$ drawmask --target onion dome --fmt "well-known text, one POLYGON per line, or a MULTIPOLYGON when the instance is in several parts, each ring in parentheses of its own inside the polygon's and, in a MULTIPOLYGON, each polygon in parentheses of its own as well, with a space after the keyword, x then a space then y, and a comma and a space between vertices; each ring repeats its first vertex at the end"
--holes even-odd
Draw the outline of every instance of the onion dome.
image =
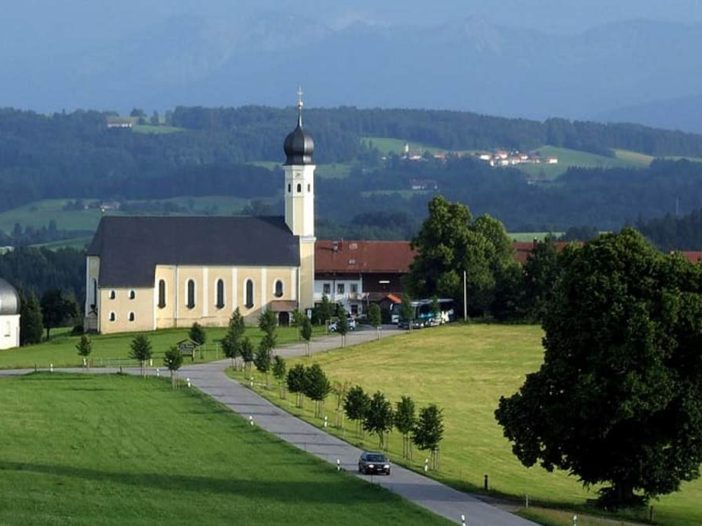
POLYGON ((297 126, 286 138, 284 142, 284 149, 286 156, 286 160, 285 165, 308 165, 313 164, 312 155, 314 151, 314 142, 311 136, 304 131, 302 123, 302 111, 303 103, 301 98, 302 94, 301 90, 297 92, 299 96, 298 103, 298 121, 297 126))
POLYGON ((0 316, 5 315, 14 315, 19 314, 20 305, 19 296, 15 288, 2 278, 0 278, 0 316))

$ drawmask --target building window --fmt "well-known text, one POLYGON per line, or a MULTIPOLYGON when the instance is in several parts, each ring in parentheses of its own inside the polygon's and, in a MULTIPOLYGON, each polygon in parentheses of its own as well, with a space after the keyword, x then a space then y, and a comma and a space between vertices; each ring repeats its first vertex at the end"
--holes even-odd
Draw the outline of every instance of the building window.
POLYGON ((195 284, 194 280, 187 280, 187 302, 186 304, 187 308, 192 309, 195 307, 195 284))
POLYGON ((353 316, 357 316, 358 314, 358 305, 356 304, 351 304, 351 315, 353 316))
POLYGON ((323 286, 323 294, 325 295, 329 295, 331 291, 331 285, 328 283, 324 283, 323 286))
POLYGON ((249 279, 246 281, 245 288, 245 306, 250 309, 254 306, 254 286, 253 281, 249 279))
POLYGON ((135 291, 134 290, 130 290, 129 295, 129 299, 131 300, 135 299, 136 295, 135 291))
POLYGON ((302 185, 298 183, 297 186, 297 192, 300 193, 302 192, 302 185))
POLYGON ((216 285, 216 308, 221 309, 225 306, 224 287, 224 283, 222 279, 218 279, 216 285))
POLYGON ((275 283, 274 288, 274 297, 279 298, 283 296, 284 292, 283 286, 283 282, 281 280, 277 280, 275 283))
POLYGON ((356 293, 358 292, 358 284, 356 283, 352 283, 350 286, 350 292, 355 294, 356 293))
POLYGON ((131 322, 135 321, 135 314, 132 312, 130 312, 128 316, 128 320, 131 322))
POLYGON ((162 309, 166 307, 166 285, 165 280, 161 279, 158 284, 158 307, 162 309))
POLYGON ((345 292, 345 284, 341 283, 337 284, 337 294, 342 294, 342 296, 345 292))
POLYGON ((311 192, 311 186, 309 183, 307 186, 307 191, 310 192, 311 192))
POLYGON ((109 321, 112 322, 116 321, 116 316, 114 312, 110 312, 109 317, 109 321))
POLYGON ((115 290, 111 290, 109 295, 109 299, 114 300, 116 297, 116 292, 115 290))
POLYGON ((288 184, 287 187, 288 194, 289 193, 291 192, 291 184, 288 184))

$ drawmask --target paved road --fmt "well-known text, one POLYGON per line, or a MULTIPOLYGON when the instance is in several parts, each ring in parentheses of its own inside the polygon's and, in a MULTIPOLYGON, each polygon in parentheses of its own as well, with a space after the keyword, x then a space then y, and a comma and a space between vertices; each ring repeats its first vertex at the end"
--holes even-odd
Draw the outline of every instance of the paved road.
MULTIPOLYGON (((186 366, 180 371, 180 376, 189 378, 192 384, 246 419, 252 418, 255 424, 287 441, 293 445, 334 465, 339 460, 343 469, 355 473, 361 450, 283 411, 254 392, 226 376, 224 372, 230 363, 228 359, 222 361, 186 366)), ((468 494, 460 492, 438 482, 399 466, 393 466, 391 476, 358 476, 384 487, 425 508, 452 521, 460 524, 462 514, 468 526, 535 526, 533 523, 490 505, 468 494)), ((311 353, 320 352, 336 348, 340 345, 340 335, 317 339, 311 346, 311 353)), ((375 339, 377 333, 373 330, 362 330, 347 335, 347 346, 375 339)), ((307 351, 305 343, 277 349, 276 353, 286 357, 303 355, 307 351)), ((32 369, 8 371, 0 371, 0 376, 15 376, 30 373, 32 369)), ((398 333, 394 328, 381 331, 381 337, 387 337, 398 333)), ((91 372, 115 372, 110 369, 92 369, 91 372)), ((70 370, 84 372, 84 368, 70 370)), ((138 373, 138 369, 124 371, 138 373)))

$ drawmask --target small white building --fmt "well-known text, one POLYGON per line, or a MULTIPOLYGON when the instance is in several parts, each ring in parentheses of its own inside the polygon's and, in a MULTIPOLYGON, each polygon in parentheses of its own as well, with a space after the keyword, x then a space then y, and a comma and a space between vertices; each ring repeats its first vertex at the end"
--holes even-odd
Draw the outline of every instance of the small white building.
POLYGON ((0 350, 19 347, 20 343, 20 305, 19 296, 16 290, 6 281, 0 278, 0 350))

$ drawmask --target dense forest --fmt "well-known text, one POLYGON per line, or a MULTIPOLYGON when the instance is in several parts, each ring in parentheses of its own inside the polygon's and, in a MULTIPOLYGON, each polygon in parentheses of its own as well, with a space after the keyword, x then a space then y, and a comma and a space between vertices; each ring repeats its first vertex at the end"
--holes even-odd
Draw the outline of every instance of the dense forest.
POLYGON ((702 207, 686 215, 679 217, 674 214, 666 214, 665 216, 648 221, 641 221, 635 226, 656 246, 663 251, 680 250, 698 251, 702 250, 702 207))
MULTIPOLYGON (((316 209, 322 237, 411 238, 426 213, 426 201, 437 192, 469 205, 474 214, 489 213, 504 222, 510 231, 559 231, 575 226, 596 226, 601 229, 614 229, 676 211, 687 213, 702 206, 702 164, 685 161, 655 160, 649 168, 571 168, 555 181, 534 183, 520 170, 509 168, 496 170, 469 156, 437 160, 429 156, 421 162, 410 162, 394 154, 383 156, 361 137, 394 137, 452 150, 504 148, 526 150, 548 143, 608 155, 616 147, 662 156, 702 156, 702 136, 625 124, 602 124, 551 119, 544 122, 492 117, 463 112, 418 110, 365 110, 342 108, 305 110, 304 119, 316 142, 315 158, 322 174, 325 163, 343 163, 349 173, 346 177, 318 177, 316 209), (426 188, 412 188, 415 180, 428 181, 426 188)), ((10 109, 0 110, 0 186, 0 212, 40 199, 57 198, 122 200, 125 210, 156 213, 128 200, 156 200, 179 196, 229 195, 252 200, 245 213, 280 213, 282 170, 252 161, 283 161, 282 140, 295 123, 295 110, 251 106, 233 109, 177 108, 151 129, 108 128, 107 121, 114 114, 89 111, 45 115, 10 109)), ((0 244, 24 245, 62 239, 72 235, 49 224, 32 230, 22 226, 0 235, 0 244)))

